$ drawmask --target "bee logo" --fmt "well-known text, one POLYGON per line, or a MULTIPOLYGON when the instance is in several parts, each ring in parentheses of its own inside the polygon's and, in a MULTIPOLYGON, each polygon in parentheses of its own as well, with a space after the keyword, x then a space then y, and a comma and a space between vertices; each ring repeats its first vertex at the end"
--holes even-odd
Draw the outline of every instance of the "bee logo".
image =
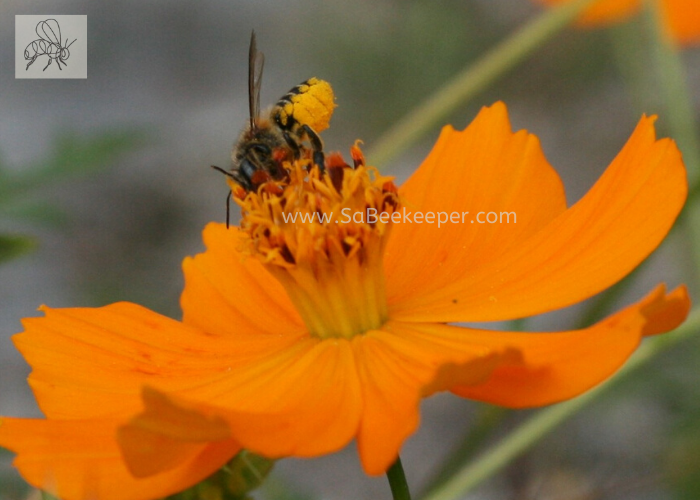
POLYGON ((63 46, 62 42, 60 26, 56 19, 48 19, 38 23, 35 30, 40 39, 35 40, 28 44, 24 51, 24 58, 29 61, 26 67, 26 71, 33 64, 38 57, 45 55, 49 57, 48 62, 42 71, 45 71, 55 59, 58 69, 62 70, 61 63, 67 65, 66 61, 69 57, 70 53, 68 49, 77 39, 70 43, 63 46))
POLYGON ((335 104, 333 91, 329 83, 317 78, 311 78, 294 87, 273 106, 265 117, 260 117, 260 91, 264 58, 263 54, 257 51, 255 32, 251 36, 249 52, 248 82, 249 100, 249 122, 241 134, 231 153, 232 166, 229 171, 213 166, 217 170, 230 177, 246 191, 256 191, 260 186, 269 181, 284 181, 288 174, 282 162, 303 158, 308 158, 323 170, 325 159, 322 141, 318 133, 328 128, 335 104))

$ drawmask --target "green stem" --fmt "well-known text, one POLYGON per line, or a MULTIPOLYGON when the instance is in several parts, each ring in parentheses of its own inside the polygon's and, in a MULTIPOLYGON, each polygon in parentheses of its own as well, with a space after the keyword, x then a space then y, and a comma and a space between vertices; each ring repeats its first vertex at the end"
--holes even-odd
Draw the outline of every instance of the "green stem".
POLYGON ((663 99, 667 114, 665 118, 668 123, 671 135, 677 142, 683 154, 688 173, 688 178, 690 185, 696 185, 700 174, 700 145, 698 141, 699 133, 693 112, 693 102, 690 95, 683 63, 680 53, 674 41, 668 36, 667 29, 664 23, 662 8, 658 0, 646 0, 646 10, 651 32, 654 38, 652 46, 652 52, 656 73, 660 86, 659 91, 663 99))
POLYGON ((476 420, 458 445, 443 462, 437 474, 430 480, 425 488, 423 496, 435 491, 448 480, 466 463, 472 459, 481 448, 484 443, 500 425, 505 417, 509 415, 511 410, 501 407, 484 404, 480 406, 476 420))
POLYGON ((659 336, 646 340, 630 360, 618 374, 604 383, 576 398, 560 404, 549 407, 540 411, 502 441, 487 452, 477 461, 467 465, 439 488, 422 499, 425 500, 452 500, 462 497, 480 483, 500 470, 517 457, 540 440, 544 436, 601 395, 619 381, 641 367, 656 356, 693 334, 700 328, 700 309, 695 309, 683 325, 671 333, 659 336))
POLYGON ((587 7, 596 0, 574 0, 555 8, 547 9, 536 19, 499 44, 477 62, 468 66, 450 80, 427 100, 411 111, 376 141, 368 156, 372 165, 383 166, 396 155, 435 126, 440 123, 456 109, 485 88, 496 79, 523 61, 539 47, 567 26, 587 7))
MULTIPOLYGON (((695 195, 700 181, 700 131, 693 112, 694 108, 681 55, 676 44, 669 35, 664 22, 662 8, 658 0, 646 0, 647 18, 653 38, 652 53, 658 81, 666 112, 664 116, 668 125, 669 135, 676 140, 686 166, 691 196, 695 195)), ((697 244, 700 240, 700 227, 696 224, 700 210, 700 201, 689 196, 685 209, 687 215, 682 222, 688 238, 694 259, 693 277, 697 279, 697 274, 700 267, 700 249, 697 244)))
POLYGON ((636 117, 643 113, 651 113, 660 108, 660 98, 656 81, 649 77, 650 69, 649 42, 646 30, 642 28, 641 23, 636 20, 614 25, 606 30, 608 35, 616 66, 622 78, 636 117))
POLYGON ((393 500, 411 500, 411 497, 400 457, 397 457, 397 459, 387 472, 387 476, 390 486, 393 500))
MULTIPOLYGON (((459 440, 459 444, 454 447, 447 457, 443 459, 430 479, 426 481, 419 498, 424 497, 437 489, 448 480, 480 451, 482 447, 500 427, 504 420, 511 414, 513 410, 488 404, 480 404, 477 408, 475 419, 466 432, 459 440)), ((527 317, 510 321, 508 331, 527 331, 527 317)))
MULTIPOLYGON (((641 37, 633 35, 630 31, 634 26, 612 28, 612 39, 620 71, 629 83, 643 111, 648 112, 661 105, 664 109, 662 124, 667 123, 668 135, 675 139, 682 153, 688 173, 689 186, 688 201, 673 231, 684 231, 688 236, 691 251, 695 256, 694 268, 689 275, 696 279, 700 265, 700 232, 700 201, 700 133, 693 115, 693 106, 681 57, 674 43, 667 35, 658 0, 646 0, 646 27, 652 36, 651 44, 641 44, 641 37), (644 50, 649 50, 655 69, 656 85, 650 85, 649 72, 642 62, 639 46, 644 50)), ((639 275, 647 260, 623 280, 594 299, 582 315, 578 327, 585 327, 604 316, 616 299, 631 287, 635 276, 639 275)))

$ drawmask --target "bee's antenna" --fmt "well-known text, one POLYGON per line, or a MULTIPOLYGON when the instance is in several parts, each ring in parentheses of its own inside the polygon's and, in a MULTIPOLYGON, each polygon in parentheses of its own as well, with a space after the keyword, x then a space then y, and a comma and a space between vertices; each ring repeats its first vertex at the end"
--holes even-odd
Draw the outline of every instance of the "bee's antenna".
POLYGON ((234 179, 235 181, 235 178, 233 174, 231 172, 227 171, 220 167, 213 165, 211 165, 211 168, 225 175, 234 179))

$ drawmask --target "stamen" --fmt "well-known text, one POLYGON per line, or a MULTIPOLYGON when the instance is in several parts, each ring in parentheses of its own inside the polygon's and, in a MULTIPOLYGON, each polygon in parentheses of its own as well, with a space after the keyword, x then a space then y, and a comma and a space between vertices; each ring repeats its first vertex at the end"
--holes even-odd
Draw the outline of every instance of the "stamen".
POLYGON ((262 186, 258 191, 240 196, 241 190, 233 193, 243 212, 241 228, 245 236, 246 252, 260 260, 285 288, 312 334, 322 338, 335 337, 349 338, 380 326, 387 320, 387 310, 383 264, 384 251, 391 225, 391 215, 399 206, 398 194, 392 178, 381 176, 375 168, 366 166, 360 148, 355 144, 351 152, 355 168, 348 166, 339 154, 328 155, 325 174, 305 159, 285 163, 290 178, 283 182, 273 181, 262 186))

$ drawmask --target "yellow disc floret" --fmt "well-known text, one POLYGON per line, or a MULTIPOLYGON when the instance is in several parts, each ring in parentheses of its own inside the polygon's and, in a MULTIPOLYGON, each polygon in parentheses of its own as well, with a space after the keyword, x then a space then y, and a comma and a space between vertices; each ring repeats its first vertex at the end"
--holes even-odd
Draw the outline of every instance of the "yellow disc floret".
POLYGON ((289 164, 289 183, 249 193, 236 200, 243 209, 241 227, 248 253, 259 259, 282 284, 313 335, 323 338, 334 337, 350 337, 379 327, 387 320, 387 306, 384 283, 383 254, 391 224, 390 218, 398 206, 398 195, 391 178, 382 176, 372 167, 365 167, 359 148, 353 148, 354 169, 340 160, 338 155, 330 157, 328 169, 322 174, 316 166, 307 169, 309 160, 300 160, 289 164))

